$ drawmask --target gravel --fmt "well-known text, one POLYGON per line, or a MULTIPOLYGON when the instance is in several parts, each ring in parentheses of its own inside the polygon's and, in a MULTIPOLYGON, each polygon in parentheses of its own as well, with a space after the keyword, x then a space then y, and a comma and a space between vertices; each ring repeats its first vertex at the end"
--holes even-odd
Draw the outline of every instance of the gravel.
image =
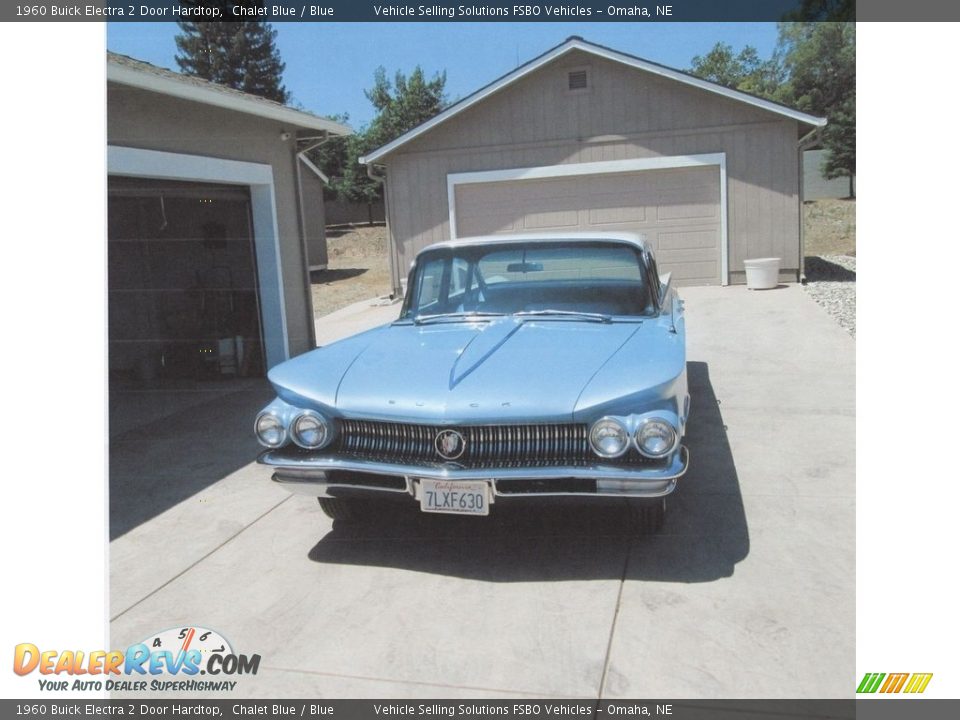
POLYGON ((803 287, 813 300, 822 306, 844 328, 856 338, 856 258, 848 255, 824 255, 822 256, 808 256, 805 260, 805 272, 808 283, 803 287))

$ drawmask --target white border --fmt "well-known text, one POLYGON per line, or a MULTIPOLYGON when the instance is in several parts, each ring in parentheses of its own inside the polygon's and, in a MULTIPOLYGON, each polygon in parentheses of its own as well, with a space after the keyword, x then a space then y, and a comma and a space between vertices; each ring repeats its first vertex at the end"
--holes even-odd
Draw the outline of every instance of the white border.
POLYGON ((556 165, 447 174, 447 192, 449 216, 450 238, 457 239, 457 228, 455 194, 456 185, 497 182, 618 173, 703 166, 717 166, 719 170, 720 193, 721 255, 721 286, 729 285, 729 258, 728 233, 726 152, 683 156, 663 156, 598 162, 568 163, 556 165))
POLYGON ((359 163, 370 164, 436 126, 563 55, 576 50, 619 63, 713 93, 784 116, 815 127, 824 127, 828 121, 824 118, 817 117, 732 89, 653 63, 575 38, 574 37, 485 87, 389 143, 360 158, 359 163))
POLYGON ((228 160, 201 156, 140 149, 118 146, 107 146, 107 175, 244 185, 250 188, 252 221, 257 263, 257 271, 266 359, 268 369, 289 358, 289 342, 283 293, 283 284, 272 165, 228 160))

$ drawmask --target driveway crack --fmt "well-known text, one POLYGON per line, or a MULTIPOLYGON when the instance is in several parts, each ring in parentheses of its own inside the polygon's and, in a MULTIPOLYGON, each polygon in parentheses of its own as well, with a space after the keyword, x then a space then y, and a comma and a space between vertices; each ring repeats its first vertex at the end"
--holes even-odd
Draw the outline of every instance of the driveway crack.
POLYGON ((613 641, 621 604, 626 576, 630 561, 632 549, 636 540, 631 540, 627 548, 620 580, 613 618, 608 639, 601 678, 597 696, 598 703, 602 699, 608 673, 613 641))
POLYGON ((288 495, 253 520, 248 524, 230 536, 192 563, 128 607, 116 615, 111 617, 109 621, 113 622, 169 585, 218 551, 291 498, 294 495, 288 495))

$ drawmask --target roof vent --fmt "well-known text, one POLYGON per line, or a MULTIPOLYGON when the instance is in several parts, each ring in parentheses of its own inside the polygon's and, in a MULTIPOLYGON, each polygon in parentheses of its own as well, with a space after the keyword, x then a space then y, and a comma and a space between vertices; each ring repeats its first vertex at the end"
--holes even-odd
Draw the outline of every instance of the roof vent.
POLYGON ((588 80, 587 71, 582 69, 571 71, 568 74, 568 90, 582 90, 588 88, 588 80))

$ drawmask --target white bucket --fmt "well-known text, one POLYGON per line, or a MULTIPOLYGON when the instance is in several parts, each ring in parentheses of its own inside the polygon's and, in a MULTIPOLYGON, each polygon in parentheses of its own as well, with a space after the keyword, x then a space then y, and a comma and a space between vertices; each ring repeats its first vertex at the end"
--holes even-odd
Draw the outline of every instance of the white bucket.
POLYGON ((779 271, 780 258, 759 258, 744 260, 744 266, 746 273, 746 281, 748 289, 771 289, 777 287, 779 271))

